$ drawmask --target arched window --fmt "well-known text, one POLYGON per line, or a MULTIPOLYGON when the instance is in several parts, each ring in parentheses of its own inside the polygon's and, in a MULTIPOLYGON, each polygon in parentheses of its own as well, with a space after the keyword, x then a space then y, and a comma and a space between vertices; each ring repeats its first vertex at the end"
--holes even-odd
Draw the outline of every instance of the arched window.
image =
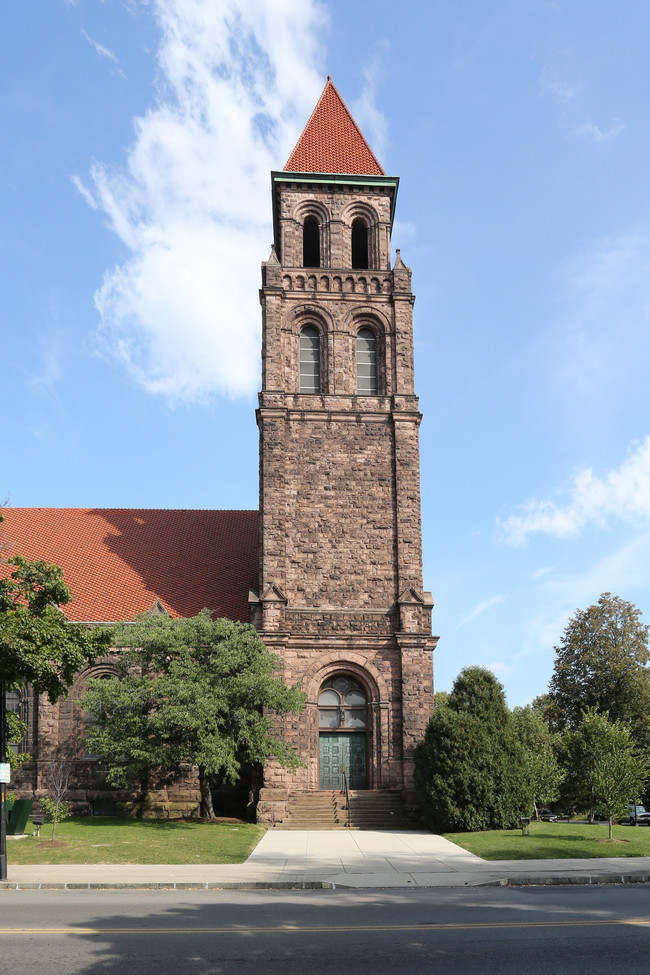
POLYGON ((367 721, 367 700, 365 692, 361 684, 353 678, 341 675, 337 675, 328 680, 322 685, 318 700, 319 714, 319 728, 326 729, 365 730, 367 721))
POLYGON ((376 395, 378 391, 377 380, 377 369, 376 338, 374 332, 369 327, 362 327, 357 334, 356 350, 357 395, 376 395))
POLYGON ((299 363, 299 369, 300 393, 319 394, 321 389, 320 374, 320 336, 318 330, 313 326, 304 327, 300 334, 299 363))
MULTIPOLYGON (((16 712, 22 719, 21 710, 21 706, 22 696, 20 690, 7 690, 5 697, 6 712, 16 712)), ((7 742, 7 747, 11 749, 16 754, 20 752, 24 743, 22 742, 7 742)))
POLYGON ((303 225, 303 267, 321 267, 320 252, 320 233, 318 221, 315 216, 307 216, 303 225))
MULTIPOLYGON (((92 712, 85 712, 83 721, 84 723, 84 758, 87 760, 96 761, 99 759, 99 755, 90 751, 85 748, 85 737, 88 732, 96 722, 95 717, 92 712)), ((91 679, 100 680, 110 680, 114 678, 116 674, 108 673, 102 673, 91 679)))
POLYGON ((352 222, 351 239, 351 247, 352 269, 369 269, 368 241, 368 228, 365 222, 361 218, 357 218, 352 222))

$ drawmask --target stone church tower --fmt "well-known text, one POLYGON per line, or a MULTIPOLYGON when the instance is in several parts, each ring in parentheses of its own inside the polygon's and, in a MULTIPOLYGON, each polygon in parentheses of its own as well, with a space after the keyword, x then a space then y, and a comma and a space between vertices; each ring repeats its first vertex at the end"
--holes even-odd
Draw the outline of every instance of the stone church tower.
POLYGON ((262 386, 257 414, 260 439, 260 556, 258 592, 251 594, 252 618, 266 645, 283 659, 285 681, 300 684, 308 699, 302 715, 284 720, 283 738, 294 744, 307 766, 292 774, 275 766, 266 767, 259 809, 260 820, 282 820, 288 794, 342 788, 344 771, 351 790, 395 790, 409 797, 413 782, 412 752, 424 733, 433 705, 431 595, 423 590, 422 571, 418 433, 421 417, 414 389, 411 274, 398 253, 391 268, 390 239, 399 179, 386 176, 329 77, 324 91, 283 171, 271 173, 275 246, 262 268, 262 386))

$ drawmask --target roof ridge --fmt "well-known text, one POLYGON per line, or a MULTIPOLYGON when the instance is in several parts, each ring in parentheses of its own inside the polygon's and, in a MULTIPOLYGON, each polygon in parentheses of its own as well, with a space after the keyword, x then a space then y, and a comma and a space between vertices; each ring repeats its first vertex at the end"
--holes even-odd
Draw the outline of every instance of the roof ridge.
POLYGON ((13 506, 0 507, 0 511, 7 513, 22 511, 33 511, 90 512, 113 511, 132 511, 155 512, 161 511, 172 512, 184 512, 199 513, 203 512, 216 513, 257 513, 258 509, 239 509, 189 508, 154 507, 110 507, 88 506, 13 506))

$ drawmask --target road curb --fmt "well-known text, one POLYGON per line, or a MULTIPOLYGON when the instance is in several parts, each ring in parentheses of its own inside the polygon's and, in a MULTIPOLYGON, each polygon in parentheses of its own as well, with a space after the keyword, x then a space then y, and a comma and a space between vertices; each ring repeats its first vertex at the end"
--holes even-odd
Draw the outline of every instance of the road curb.
POLYGON ((329 882, 321 881, 267 882, 152 882, 62 882, 58 883, 38 882, 20 882, 2 881, 0 885, 0 890, 162 890, 218 890, 222 889, 245 890, 267 890, 332 889, 335 885, 329 882))
MULTIPOLYGON (((403 885, 381 885, 359 887, 339 882, 306 880, 302 881, 262 881, 159 882, 32 882, 0 881, 0 890, 69 890, 73 891, 86 890, 297 890, 341 890, 406 889, 403 885)), ((542 876, 503 877, 472 883, 472 887, 570 886, 591 886, 611 884, 637 884, 650 883, 650 874, 620 875, 592 875, 577 876, 566 875, 542 876)), ((459 885, 451 884, 412 886, 407 889, 418 890, 440 888, 453 888, 459 885)))

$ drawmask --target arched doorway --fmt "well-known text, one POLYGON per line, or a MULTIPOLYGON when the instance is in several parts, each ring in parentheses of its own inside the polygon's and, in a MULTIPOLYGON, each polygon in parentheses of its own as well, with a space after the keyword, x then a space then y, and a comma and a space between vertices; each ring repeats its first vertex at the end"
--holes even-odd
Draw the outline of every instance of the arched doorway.
POLYGON ((344 772, 349 789, 365 789, 367 785, 366 738, 367 714, 367 695, 362 685, 352 677, 339 673, 325 681, 321 687, 318 700, 319 720, 319 786, 321 790, 334 790, 344 788, 344 772))

